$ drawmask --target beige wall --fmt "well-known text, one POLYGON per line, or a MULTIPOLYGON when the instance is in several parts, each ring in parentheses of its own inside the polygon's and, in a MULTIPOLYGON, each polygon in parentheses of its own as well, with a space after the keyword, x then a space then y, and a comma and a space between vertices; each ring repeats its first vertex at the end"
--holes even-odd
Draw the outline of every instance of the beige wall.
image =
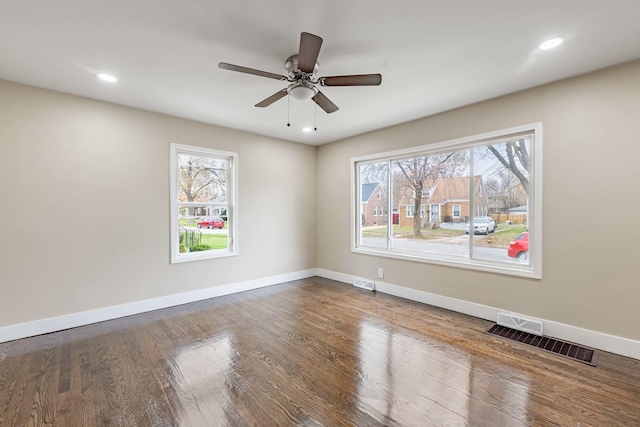
POLYGON ((314 268, 316 264, 316 148, 311 147, 7 82, 0 81, 0 326, 13 324, 210 287, 314 268), (169 146, 172 142, 239 152, 239 251, 239 256, 227 258, 170 265, 169 240, 169 146))
POLYGON ((640 278, 639 243, 640 181, 639 169, 640 153, 640 61, 545 86, 323 146, 318 149, 318 230, 325 230, 318 234, 318 268, 375 279, 378 266, 385 269, 385 282, 525 314, 636 340, 640 339, 640 278), (542 121, 544 128, 543 280, 534 280, 350 253, 350 234, 350 158, 513 127, 542 121), (616 206, 617 218, 609 216, 610 206, 616 206))
POLYGON ((317 267, 374 279, 377 267, 384 267, 386 282, 629 338, 640 340, 640 266, 638 259, 640 196, 636 163, 640 157, 640 61, 621 66, 316 148, 30 87, 0 81, 0 327, 13 324, 317 267), (539 281, 350 253, 349 158, 512 127, 540 121, 544 123, 544 278, 539 281), (236 257, 169 265, 169 230, 168 163, 170 141, 240 152, 240 255, 236 257), (618 207, 619 219, 599 214, 602 204, 618 207))

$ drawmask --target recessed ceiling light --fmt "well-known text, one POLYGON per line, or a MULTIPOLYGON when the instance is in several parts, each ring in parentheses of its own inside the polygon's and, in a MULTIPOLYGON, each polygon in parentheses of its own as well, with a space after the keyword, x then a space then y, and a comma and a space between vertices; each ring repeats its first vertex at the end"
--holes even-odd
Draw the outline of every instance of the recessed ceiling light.
POLYGON ((551 49, 556 47, 563 43, 566 39, 565 37, 559 36, 547 40, 540 45, 540 49, 545 50, 551 49))
POLYGON ((307 133, 312 131, 312 128, 308 127, 306 127, 302 129, 302 131, 307 133))
POLYGON ((114 76, 107 74, 103 73, 99 73, 95 75, 100 79, 109 82, 117 82, 117 78, 114 76))

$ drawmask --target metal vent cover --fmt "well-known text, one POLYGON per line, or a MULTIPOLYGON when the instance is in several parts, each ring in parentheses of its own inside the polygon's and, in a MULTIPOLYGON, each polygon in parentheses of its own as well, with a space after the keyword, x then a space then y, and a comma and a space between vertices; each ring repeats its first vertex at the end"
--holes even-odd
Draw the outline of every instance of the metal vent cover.
POLYGON ((371 291, 373 291, 375 287, 374 282, 366 279, 359 278, 355 278, 353 285, 357 287, 371 291))
POLYGON ((543 322, 538 320, 531 319, 507 313, 499 312, 497 318, 497 324, 507 327, 542 336, 543 334, 543 322))
POLYGON ((510 340, 518 342, 544 350, 591 366, 596 366, 598 355, 598 350, 563 341, 526 332, 495 324, 486 333, 510 340))

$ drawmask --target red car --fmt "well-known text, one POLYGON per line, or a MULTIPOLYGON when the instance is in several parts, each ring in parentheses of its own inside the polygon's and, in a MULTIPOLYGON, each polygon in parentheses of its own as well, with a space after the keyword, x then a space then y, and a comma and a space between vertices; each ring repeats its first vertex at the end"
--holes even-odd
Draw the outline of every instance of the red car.
POLYGON ((528 264, 528 232, 524 232, 511 241, 507 251, 508 256, 513 258, 517 258, 521 263, 528 264))
POLYGON ((203 228, 203 227, 211 229, 214 228, 222 229, 224 226, 224 222, 222 218, 216 217, 212 217, 210 218, 205 218, 201 221, 197 223, 197 227, 199 228, 203 228))

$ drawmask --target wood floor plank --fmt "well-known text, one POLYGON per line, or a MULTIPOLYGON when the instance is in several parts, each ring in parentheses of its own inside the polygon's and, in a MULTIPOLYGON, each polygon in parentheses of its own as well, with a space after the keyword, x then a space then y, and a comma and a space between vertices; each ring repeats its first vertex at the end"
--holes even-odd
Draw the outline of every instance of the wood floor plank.
POLYGON ((485 334, 490 322, 411 301, 362 290, 323 278, 311 278, 32 338, 0 344, 0 426, 230 426, 284 427, 293 426, 398 426, 640 426, 640 361, 601 352, 597 368, 585 365, 539 350, 485 334))

